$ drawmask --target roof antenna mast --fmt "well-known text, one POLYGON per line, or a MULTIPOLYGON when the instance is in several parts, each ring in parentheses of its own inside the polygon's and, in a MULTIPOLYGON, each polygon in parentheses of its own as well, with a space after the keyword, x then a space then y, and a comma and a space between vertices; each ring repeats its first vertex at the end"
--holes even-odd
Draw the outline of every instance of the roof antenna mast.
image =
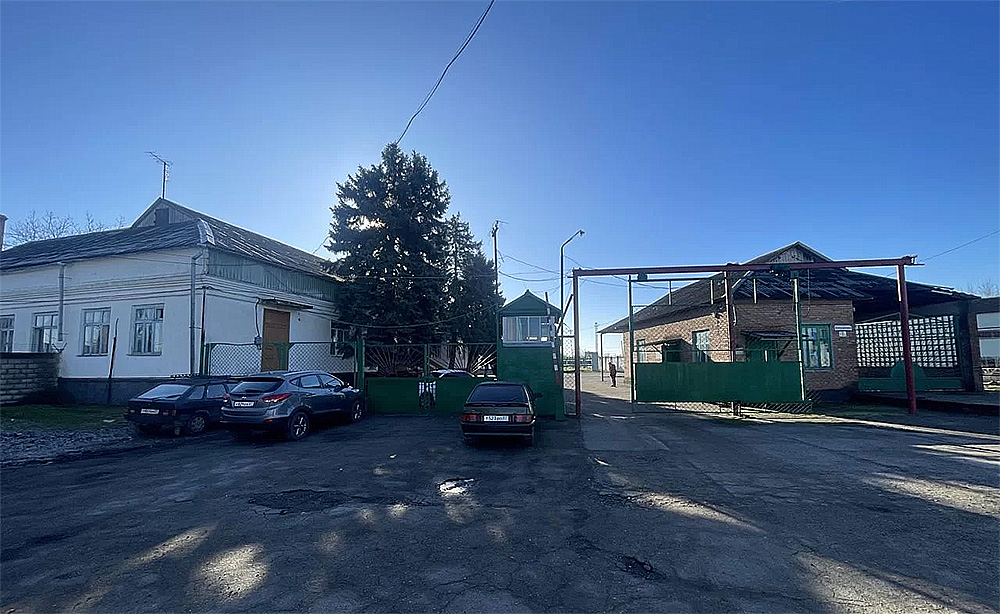
POLYGON ((165 186, 169 176, 169 168, 172 162, 163 158, 152 151, 147 151, 146 153, 162 165, 162 177, 161 198, 165 200, 165 186))

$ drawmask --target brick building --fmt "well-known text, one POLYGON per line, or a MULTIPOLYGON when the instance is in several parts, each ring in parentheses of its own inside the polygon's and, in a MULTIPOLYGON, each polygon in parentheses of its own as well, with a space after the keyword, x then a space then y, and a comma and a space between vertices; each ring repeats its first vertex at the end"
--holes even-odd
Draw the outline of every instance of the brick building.
MULTIPOLYGON (((731 279, 734 319, 730 328, 724 278, 721 274, 680 287, 650 305, 635 312, 633 318, 635 353, 630 346, 628 316, 599 332, 622 333, 625 376, 631 376, 631 355, 636 362, 720 362, 752 360, 799 360, 800 350, 807 391, 815 398, 844 398, 861 387, 890 389, 899 373, 892 368, 902 359, 900 339, 893 337, 891 327, 894 319, 898 338, 898 303, 896 279, 842 269, 820 269, 799 273, 800 330, 797 336, 791 273, 776 267, 776 272, 738 275, 731 279)), ((975 316, 969 312, 969 304, 978 297, 949 289, 908 282, 914 357, 924 388, 982 390, 975 316)), ((772 264, 831 261, 827 257, 799 241, 748 262, 772 264)))

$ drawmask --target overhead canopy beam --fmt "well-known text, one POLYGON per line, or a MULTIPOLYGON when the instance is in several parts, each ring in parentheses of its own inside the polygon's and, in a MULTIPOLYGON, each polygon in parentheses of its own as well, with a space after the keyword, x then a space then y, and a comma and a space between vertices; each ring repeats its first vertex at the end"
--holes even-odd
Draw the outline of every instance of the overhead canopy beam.
POLYGON ((591 277, 625 275, 654 275, 658 274, 705 273, 764 271, 775 271, 867 267, 922 266, 914 262, 915 256, 906 256, 901 258, 892 259, 854 260, 815 262, 763 264, 738 264, 683 266, 649 267, 591 269, 573 268, 573 275, 579 277, 591 277))

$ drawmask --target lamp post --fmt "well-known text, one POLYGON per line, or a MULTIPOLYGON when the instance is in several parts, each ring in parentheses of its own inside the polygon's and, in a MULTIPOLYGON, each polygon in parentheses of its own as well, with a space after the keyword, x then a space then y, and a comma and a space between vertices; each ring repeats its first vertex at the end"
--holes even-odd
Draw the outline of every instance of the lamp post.
MULTIPOLYGON (((564 285, 565 276, 564 273, 564 252, 566 245, 578 236, 582 236, 586 233, 581 229, 576 232, 563 243, 560 248, 560 311, 565 310, 564 285)), ((562 347, 563 325, 565 318, 565 314, 562 315, 558 332, 560 347, 562 347)), ((560 372, 562 369, 562 365, 560 365, 560 372)), ((577 300, 578 296, 573 299, 577 300)))

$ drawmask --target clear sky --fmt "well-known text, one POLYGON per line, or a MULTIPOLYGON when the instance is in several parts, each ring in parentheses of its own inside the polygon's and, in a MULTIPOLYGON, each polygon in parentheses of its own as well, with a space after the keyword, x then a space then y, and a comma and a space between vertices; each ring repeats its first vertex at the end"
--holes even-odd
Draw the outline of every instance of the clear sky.
MULTIPOLYGON (((930 256, 1000 228, 998 125, 998 2, 752 2, 536 3, 500 1, 401 144, 424 153, 450 186, 454 204, 486 244, 492 220, 501 219, 500 251, 545 269, 559 270, 558 245, 579 228, 587 231, 566 252, 586 267, 739 262, 799 239, 834 258, 930 256)), ((134 219, 160 192, 159 168, 142 152, 154 150, 175 162, 166 195, 182 204, 312 251, 325 237, 336 184, 359 166, 375 163, 384 144, 394 140, 485 7, 485 2, 411 3, 1 3, 0 8, 0 208, 14 221, 30 210, 134 219)), ((997 234, 910 271, 911 279, 961 288, 988 278, 1000 282, 997 234)), ((584 332, 625 315, 625 288, 587 283, 582 291, 584 332)), ((538 282, 502 281, 508 299, 530 288, 558 294, 556 277, 507 258, 500 269, 538 282)))

